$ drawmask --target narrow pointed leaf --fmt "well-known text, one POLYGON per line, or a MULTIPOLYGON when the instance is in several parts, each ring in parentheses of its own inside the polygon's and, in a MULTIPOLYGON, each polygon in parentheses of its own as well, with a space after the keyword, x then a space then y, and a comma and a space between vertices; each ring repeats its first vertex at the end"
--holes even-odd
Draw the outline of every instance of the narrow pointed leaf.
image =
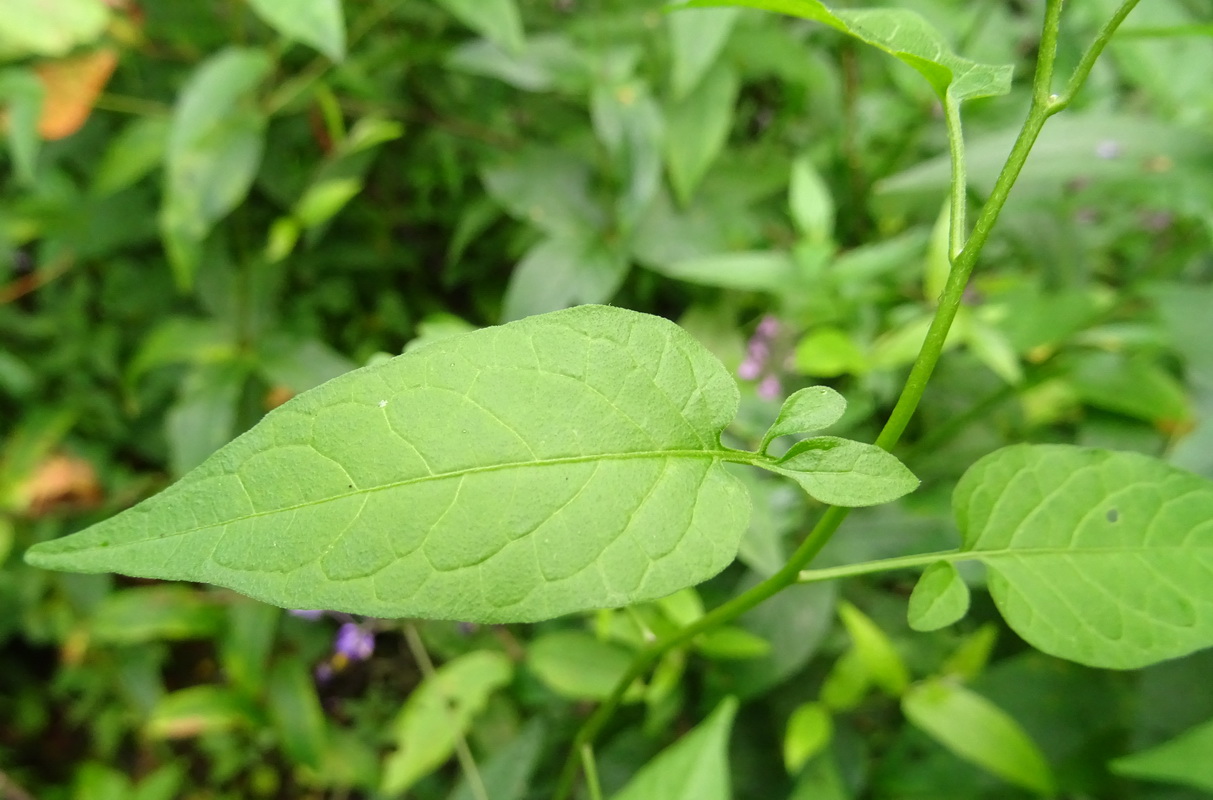
POLYGON ((1050 767, 1037 746, 1015 720, 984 697, 958 685, 936 679, 917 684, 908 691, 902 702, 902 710, 910 722, 960 757, 1010 782, 1043 795, 1053 793, 1054 781, 1050 767))
POLYGON ((1143 455, 1059 445, 1018 445, 1001 449, 977 462, 961 479, 952 501, 966 550, 988 565, 990 593, 1010 626, 1030 644, 1050 654, 1098 667, 1133 669, 1213 645, 1213 483, 1143 455))
POLYGON ((931 85, 941 100, 957 100, 1006 94, 1010 89, 1012 66, 977 63, 955 55, 939 33, 917 13, 907 10, 882 8, 834 10, 818 0, 692 0, 685 7, 743 6, 781 13, 823 23, 892 55, 918 71, 931 85))
POLYGON ((672 57, 670 79, 673 98, 680 100, 695 87, 704 74, 716 60, 728 39, 740 10, 733 8, 702 9, 689 13, 670 14, 666 18, 670 39, 672 57))
POLYGON ((920 578, 910 597, 908 613, 909 625, 919 631, 931 631, 950 625, 960 620, 968 611, 970 600, 969 589, 953 564, 941 561, 929 566, 920 578))
POLYGON ((523 49, 525 44, 523 27, 520 13, 515 0, 437 0, 441 6, 467 26, 511 54, 519 54, 523 49))
POLYGON ((728 759, 728 740, 737 705, 736 698, 729 697, 721 702, 710 717, 643 767, 637 774, 612 800, 728 800, 731 796, 728 759))
POLYGON ((890 639, 876 623, 849 602, 839 603, 838 612, 853 642, 853 650, 859 663, 873 683, 893 696, 901 696, 909 684, 909 672, 901 656, 890 639))
POLYGON ((344 18, 340 0, 249 0, 251 7, 265 22, 276 30, 284 37, 302 42, 316 49, 335 62, 344 59, 346 51, 346 39, 344 18))
POLYGON ((384 765, 382 787, 384 793, 394 796, 408 789, 418 780, 439 767, 454 754, 457 743, 465 734, 492 694, 508 684, 513 676, 513 663, 502 653, 482 650, 469 653, 446 663, 424 681, 410 696, 395 723, 394 737, 397 749, 386 758, 384 765))
POLYGON ((785 766, 790 774, 796 775, 806 762, 828 746, 833 736, 833 720, 829 709, 820 702, 809 702, 803 704, 796 709, 788 720, 783 743, 783 754, 785 766))
POLYGON ((846 408, 846 401, 838 392, 826 386, 812 386, 800 390, 794 393, 785 400, 776 420, 764 436, 758 452, 765 453, 771 442, 779 436, 797 433, 809 433, 829 427, 841 418, 846 408))
POLYGON ((699 184, 724 147, 732 126, 735 105, 740 86, 738 74, 726 64, 717 61, 708 71, 690 94, 667 109, 667 133, 665 141, 665 156, 671 183, 682 205, 689 203, 699 184))
POLYGON ((749 498, 740 482, 726 471, 718 436, 737 411, 735 380, 709 352, 678 327, 664 319, 609 307, 586 306, 437 341, 388 361, 341 376, 284 404, 162 494, 79 534, 34 546, 26 556, 39 567, 215 583, 286 608, 327 608, 380 617, 431 617, 478 621, 529 621, 589 608, 615 607, 660 597, 714 575, 732 561, 749 517, 749 498))
POLYGON ((899 460, 879 447, 836 437, 823 436, 804 440, 796 444, 777 462, 763 466, 772 471, 792 478, 811 496, 824 503, 852 507, 874 505, 890 502, 914 490, 919 481, 899 460))
POLYGON ((1213 720, 1184 732, 1178 737, 1146 750, 1117 759, 1110 764, 1111 771, 1118 774, 1141 779, 1187 785, 1213 792, 1213 735, 1213 720))

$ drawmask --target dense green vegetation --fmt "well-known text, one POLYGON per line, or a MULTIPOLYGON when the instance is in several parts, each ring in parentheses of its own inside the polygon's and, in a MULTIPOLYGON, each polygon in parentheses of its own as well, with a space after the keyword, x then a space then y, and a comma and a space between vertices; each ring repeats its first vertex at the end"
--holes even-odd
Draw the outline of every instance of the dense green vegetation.
MULTIPOLYGON (((1010 0, 887 0, 880 8, 917 11, 964 60, 941 85, 964 103, 968 199, 950 208, 949 111, 932 76, 828 26, 746 8, 672 12, 638 0, 216 0, 138 4, 124 0, 9 0, 0 17, 0 105, 7 145, 0 168, 0 798, 551 798, 568 757, 581 758, 577 797, 660 798, 1197 798, 1213 790, 1213 708, 1208 529, 1213 430, 1213 16, 1205 0, 1148 0, 1134 9, 1065 111, 1048 121, 977 263, 933 378, 901 437, 885 427, 937 309, 966 227, 986 206, 1032 100, 1036 55, 1056 47, 1057 92, 1120 1, 1090 0, 1067 7, 1056 42, 1040 41, 1047 3, 1010 0), (775 474, 729 465, 753 501, 737 560, 700 585, 651 599, 721 567, 697 562, 634 606, 509 625, 477 610, 451 622, 286 612, 217 586, 43 571, 23 562, 24 551, 109 518, 171 484, 282 403, 341 374, 475 329, 596 302, 659 315, 681 325, 637 329, 690 352, 709 404, 741 394, 721 441, 775 474), (1046 504, 1053 485, 1086 476, 1110 496, 1169 481, 1195 500, 1158 530, 1159 542, 1196 545, 1109 596, 1104 578, 1123 564, 992 571, 973 561, 908 559, 875 576, 862 564, 997 539, 981 503, 1030 472, 1046 514, 1066 516, 1076 507, 1046 504), (821 501, 863 506, 904 494, 910 483, 825 485, 792 462, 770 470, 789 438, 821 428, 832 437, 886 444, 922 483, 902 500, 852 511, 800 583, 656 656, 583 754, 572 746, 580 728, 647 648, 777 574, 809 531, 842 520, 821 501), (998 449, 1020 443, 1077 445, 1136 453, 1099 465, 1053 449, 998 449), (1007 599, 1037 577, 1061 599, 1048 607, 1007 599), (1153 621, 1177 608, 1195 621, 1161 634, 1153 621)), ((198 576, 156 551, 135 574, 198 576)), ((418 353, 412 364, 468 351, 470 336, 418 353)), ((1105 522, 1142 523, 1136 494, 1105 522)), ((458 607, 438 590, 417 615, 458 607)), ((739 508, 723 487, 713 522, 739 508)))

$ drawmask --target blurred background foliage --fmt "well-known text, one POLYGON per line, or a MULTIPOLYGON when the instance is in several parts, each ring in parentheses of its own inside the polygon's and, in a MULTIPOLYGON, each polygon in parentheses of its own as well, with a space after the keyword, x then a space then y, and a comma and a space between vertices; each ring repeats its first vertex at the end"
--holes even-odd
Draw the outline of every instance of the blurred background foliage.
MULTIPOLYGON (((572 731, 649 636, 690 620, 772 572, 821 510, 791 485, 746 473, 756 511, 738 563, 708 584, 640 608, 517 627, 293 616, 219 589, 34 571, 19 560, 28 544, 77 529, 157 491, 286 399, 349 369, 440 337, 574 304, 607 302, 675 318, 738 373, 744 407, 728 435, 754 446, 788 392, 825 381, 851 404, 834 433, 872 440, 917 350, 946 273, 946 138, 935 95, 909 68, 822 27, 731 8, 667 14, 649 0, 219 0, 7 0, 0 16, 0 105, 7 144, 0 171, 0 798, 157 798, 485 797, 457 762, 474 760, 493 800, 547 797, 572 731)), ((1149 0, 1136 10, 1074 107, 1047 126, 980 266, 944 360, 900 453, 924 484, 902 503, 855 513, 820 562, 830 565, 955 546, 947 499, 956 479, 975 458, 1012 441, 1062 441, 1142 451, 1213 478, 1213 20, 1206 0, 1149 0)), ((1210 652, 1133 673, 1098 672, 1030 652, 999 620, 984 592, 965 622, 931 634, 911 634, 904 619, 911 574, 795 588, 665 661, 633 692, 597 754, 607 796, 729 694, 740 699, 728 756, 735 798, 834 798, 1201 797, 1213 784, 1157 759, 1119 760, 1213 719, 1210 652), (1046 763, 999 755, 1026 746, 1046 763)), ((965 106, 973 197, 987 193, 1025 110, 1040 0, 885 0, 923 14, 967 58, 1017 66, 1014 92, 965 106)), ((1069 7, 1060 46, 1062 75, 1116 3, 1092 0, 1069 7)))

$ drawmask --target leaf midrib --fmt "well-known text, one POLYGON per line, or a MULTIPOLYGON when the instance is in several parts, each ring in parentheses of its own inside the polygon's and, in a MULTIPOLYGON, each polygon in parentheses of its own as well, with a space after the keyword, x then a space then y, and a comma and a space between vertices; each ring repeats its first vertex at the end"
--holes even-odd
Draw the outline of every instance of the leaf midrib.
MULTIPOLYGON (((405 486, 472 475, 525 467, 544 467, 607 461, 684 458, 705 458, 709 460, 751 463, 754 454, 744 451, 721 449, 717 450, 678 450, 646 451, 562 457, 470 467, 443 473, 429 474, 372 487, 358 488, 324 498, 275 509, 232 517, 223 521, 194 527, 154 537, 158 541, 257 518, 296 511, 351 497, 396 489, 405 486)), ((144 543, 149 537, 127 542, 112 542, 104 547, 108 549, 144 543)))

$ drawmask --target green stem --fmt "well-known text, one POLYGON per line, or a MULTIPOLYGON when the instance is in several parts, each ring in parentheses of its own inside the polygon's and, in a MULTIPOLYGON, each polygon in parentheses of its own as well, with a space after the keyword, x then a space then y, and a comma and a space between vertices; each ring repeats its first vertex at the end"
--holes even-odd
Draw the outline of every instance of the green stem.
POLYGON ((1121 6, 1099 31, 1091 44, 1084 53, 1070 78, 1065 91, 1061 96, 1053 99, 1050 105, 1051 113, 1056 113, 1068 107, 1084 84, 1095 64, 1117 30, 1131 11, 1138 5, 1139 0, 1124 0, 1121 6))
POLYGON ((812 583, 911 568, 924 567, 940 561, 953 562, 981 559, 979 555, 968 551, 951 550, 922 554, 910 555, 830 568, 800 571, 798 581, 802 583, 812 583))
POLYGON ((950 261, 954 260, 962 250, 966 239, 967 184, 967 171, 964 147, 964 141, 960 113, 960 103, 949 97, 944 102, 945 116, 951 165, 950 220, 948 257, 950 261))
MULTIPOLYGON (((898 442, 922 398, 929 379, 940 358, 948 332, 960 307, 968 280, 1036 140, 1047 119, 1070 103, 1113 33, 1139 0, 1126 0, 1081 59, 1064 97, 1053 97, 1051 91, 1062 0, 1048 0, 1033 86, 1033 96, 1028 115, 971 233, 955 258, 932 323, 897 403, 875 443, 888 451, 898 442)), ((665 653, 692 640, 701 633, 727 623, 802 579, 802 571, 829 541, 850 512, 849 508, 830 506, 784 566, 771 577, 721 605, 692 624, 648 646, 640 652, 613 691, 578 730, 555 793, 556 800, 570 797, 582 748, 590 745, 619 705, 626 690, 665 653)), ((808 572, 811 581, 967 557, 953 552, 885 560, 876 568, 869 564, 808 572)), ((964 168, 952 172, 952 197, 963 196, 964 168)), ((964 153, 958 135, 951 136, 954 157, 964 153)), ((957 228, 953 208, 953 235, 957 228)))
POLYGON ((596 768, 596 764, 591 745, 587 744, 581 748, 581 754, 584 772, 590 796, 590 800, 602 800, 602 794, 596 768))

